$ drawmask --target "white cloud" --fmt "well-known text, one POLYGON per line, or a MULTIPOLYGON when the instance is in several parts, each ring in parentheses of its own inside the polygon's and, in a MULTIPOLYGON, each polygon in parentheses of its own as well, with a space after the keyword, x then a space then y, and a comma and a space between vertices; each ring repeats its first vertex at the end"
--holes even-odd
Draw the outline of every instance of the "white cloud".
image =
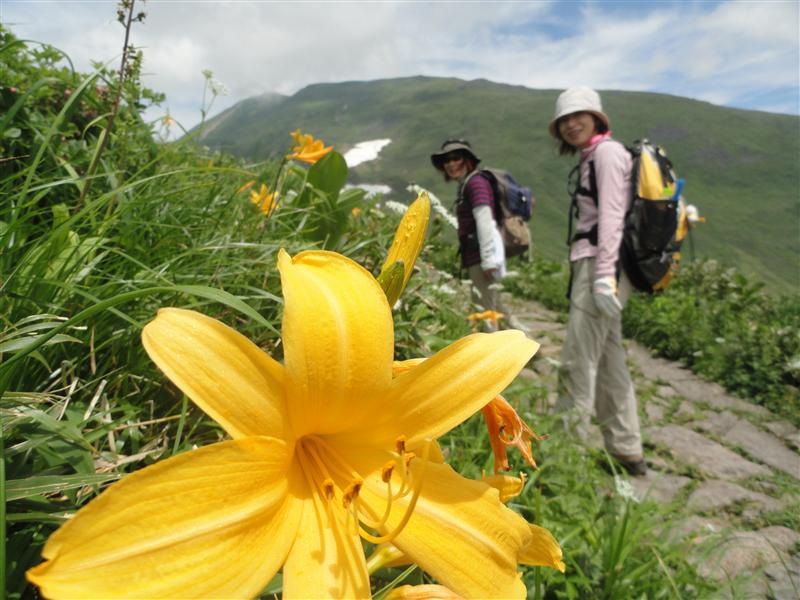
MULTIPOLYGON (((561 88, 582 83, 600 88, 657 91, 747 107, 798 112, 800 47, 797 2, 647 3, 509 2, 282 2, 278 1, 218 2, 152 0, 144 4, 146 22, 134 25, 133 43, 145 49, 145 84, 167 94, 171 113, 188 126, 199 120, 203 81, 200 69, 208 68, 232 91, 230 96, 215 100, 215 112, 247 97, 271 91, 290 94, 311 83, 423 75, 487 79, 538 88, 561 88), (770 101, 770 89, 782 99, 770 101)), ((44 40, 68 52, 80 68, 88 68, 89 59, 110 60, 119 56, 123 28, 115 21, 115 2, 0 0, 0 20, 19 36, 44 40)))

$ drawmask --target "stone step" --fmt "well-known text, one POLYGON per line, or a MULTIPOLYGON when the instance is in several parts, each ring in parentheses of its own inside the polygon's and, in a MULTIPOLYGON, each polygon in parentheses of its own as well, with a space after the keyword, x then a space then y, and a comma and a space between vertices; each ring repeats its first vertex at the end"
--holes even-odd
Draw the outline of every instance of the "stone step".
POLYGON ((673 424, 659 427, 652 427, 644 431, 652 442, 663 445, 678 460, 716 478, 725 479, 742 479, 755 476, 765 476, 770 474, 770 469, 749 461, 725 447, 688 428, 673 424))

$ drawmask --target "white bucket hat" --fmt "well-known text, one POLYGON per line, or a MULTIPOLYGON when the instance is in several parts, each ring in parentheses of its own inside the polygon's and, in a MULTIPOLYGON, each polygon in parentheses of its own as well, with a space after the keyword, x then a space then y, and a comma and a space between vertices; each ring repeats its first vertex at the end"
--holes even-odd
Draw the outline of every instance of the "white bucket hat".
POLYGON ((557 126, 557 122, 561 117, 578 112, 589 112, 596 116, 609 128, 609 118, 603 111, 600 97, 598 93, 589 87, 582 86, 567 89, 558 96, 556 103, 554 116, 549 125, 549 131, 552 136, 559 140, 561 139, 557 126))

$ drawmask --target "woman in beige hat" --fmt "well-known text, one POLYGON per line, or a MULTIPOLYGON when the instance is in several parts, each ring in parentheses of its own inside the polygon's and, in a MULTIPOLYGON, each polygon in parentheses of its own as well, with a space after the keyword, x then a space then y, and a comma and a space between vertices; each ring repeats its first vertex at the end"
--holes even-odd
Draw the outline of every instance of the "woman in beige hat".
MULTIPOLYGON (((486 311, 493 311, 503 314, 500 325, 506 324, 510 327, 527 331, 510 312, 509 308, 502 303, 495 285, 505 274, 505 257, 503 243, 494 217, 496 209, 492 186, 488 179, 481 175, 477 167, 480 161, 467 140, 446 140, 439 150, 431 155, 431 162, 436 169, 443 173, 445 181, 455 181, 459 184, 455 208, 458 224, 459 250, 462 267, 466 269, 472 282, 472 295, 474 303, 486 311)), ((486 324, 490 330, 497 329, 491 319, 486 324)))
POLYGON ((585 437, 592 412, 596 412, 607 450, 631 475, 644 476, 647 470, 643 455, 635 391, 626 363, 621 331, 622 308, 631 291, 630 282, 617 266, 625 216, 630 200, 631 157, 623 145, 612 138, 607 115, 603 112, 600 96, 588 87, 575 87, 565 91, 557 98, 554 117, 549 125, 550 134, 560 143, 560 154, 579 154, 580 160, 570 179, 574 190, 572 207, 576 219, 575 234, 570 230, 570 305, 566 339, 562 351, 557 409, 574 413, 577 432, 585 437))

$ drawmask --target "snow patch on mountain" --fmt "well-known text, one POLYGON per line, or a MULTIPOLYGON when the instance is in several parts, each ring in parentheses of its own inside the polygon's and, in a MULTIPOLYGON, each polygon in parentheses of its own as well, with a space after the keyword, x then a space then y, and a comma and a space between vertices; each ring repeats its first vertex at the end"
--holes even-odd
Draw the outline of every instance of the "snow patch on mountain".
POLYGON ((358 143, 344 154, 344 157, 348 167, 351 168, 359 164, 373 160, 377 158, 381 150, 391 142, 391 139, 378 139, 358 143))

